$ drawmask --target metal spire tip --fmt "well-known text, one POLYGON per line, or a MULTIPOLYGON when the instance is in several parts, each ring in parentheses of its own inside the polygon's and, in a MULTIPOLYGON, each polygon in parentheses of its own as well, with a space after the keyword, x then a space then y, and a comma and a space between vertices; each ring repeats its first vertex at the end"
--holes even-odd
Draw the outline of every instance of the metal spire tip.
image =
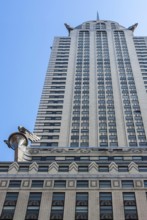
POLYGON ((97 10, 97 20, 101 20, 99 18, 99 14, 97 10))

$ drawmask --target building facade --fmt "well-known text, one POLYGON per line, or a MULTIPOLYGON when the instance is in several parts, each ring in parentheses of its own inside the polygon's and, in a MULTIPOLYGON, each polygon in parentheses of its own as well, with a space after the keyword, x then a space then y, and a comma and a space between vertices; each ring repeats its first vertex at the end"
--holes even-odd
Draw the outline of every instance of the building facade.
POLYGON ((147 43, 145 37, 133 37, 133 31, 128 28, 124 28, 115 22, 109 21, 93 21, 87 22, 71 30, 68 37, 56 37, 53 44, 51 56, 47 72, 39 109, 35 126, 35 133, 42 137, 37 146, 64 147, 122 147, 127 146, 138 147, 147 146, 146 138, 147 134, 147 92, 146 63, 147 43))
POLYGON ((113 21, 97 20, 84 23, 74 28, 65 24, 69 33, 69 37, 55 37, 53 45, 35 125, 34 133, 40 137, 40 141, 33 143, 29 146, 19 146, 16 155, 15 162, 0 163, 0 219, 19 220, 31 219, 40 220, 108 220, 147 220, 147 214, 147 100, 147 37, 136 37, 133 33, 137 25, 126 28, 113 21))

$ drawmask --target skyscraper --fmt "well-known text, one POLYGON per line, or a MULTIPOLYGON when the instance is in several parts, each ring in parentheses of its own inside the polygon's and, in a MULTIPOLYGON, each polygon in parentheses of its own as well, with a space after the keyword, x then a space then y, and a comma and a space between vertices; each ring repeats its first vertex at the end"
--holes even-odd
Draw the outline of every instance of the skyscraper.
POLYGON ((34 132, 41 136, 41 140, 37 146, 62 147, 124 147, 131 146, 138 147, 147 145, 146 137, 147 133, 147 96, 146 92, 147 88, 146 80, 146 38, 133 36, 133 31, 135 26, 128 28, 122 26, 115 22, 109 21, 94 21, 86 22, 74 28, 67 26, 69 33, 69 37, 56 37, 53 44, 52 51, 39 108, 34 132))
POLYGON ((12 134, 6 142, 9 147, 16 148, 16 161, 12 163, 0 163, 0 219, 22 220, 27 219, 50 220, 54 219, 69 220, 139 220, 146 220, 147 212, 147 109, 147 37, 137 37, 133 35, 137 24, 126 28, 113 21, 100 20, 97 16, 97 20, 85 22, 77 27, 73 28, 65 24, 68 31, 68 37, 55 37, 53 45, 37 116, 34 132, 41 139, 28 146, 28 139, 32 141, 39 140, 36 136, 24 128, 19 128, 19 132, 12 134))

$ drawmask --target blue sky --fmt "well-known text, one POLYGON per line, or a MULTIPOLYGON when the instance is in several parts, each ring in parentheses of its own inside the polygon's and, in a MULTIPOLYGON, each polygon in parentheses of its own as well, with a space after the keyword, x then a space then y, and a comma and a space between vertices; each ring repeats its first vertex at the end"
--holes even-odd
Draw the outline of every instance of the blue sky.
POLYGON ((36 116, 46 71, 51 47, 54 36, 67 36, 67 32, 63 24, 66 22, 74 27, 85 21, 96 19, 96 12, 99 11, 100 19, 116 21, 122 25, 128 27, 137 22, 140 23, 134 35, 147 36, 147 0, 63 0, 0 0, 0 72, 1 76, 0 85, 0 98, 1 102, 0 115, 0 161, 13 161, 13 156, 14 152, 3 143, 3 140, 8 138, 11 133, 17 131, 17 125, 23 125, 32 131, 34 126, 36 116))

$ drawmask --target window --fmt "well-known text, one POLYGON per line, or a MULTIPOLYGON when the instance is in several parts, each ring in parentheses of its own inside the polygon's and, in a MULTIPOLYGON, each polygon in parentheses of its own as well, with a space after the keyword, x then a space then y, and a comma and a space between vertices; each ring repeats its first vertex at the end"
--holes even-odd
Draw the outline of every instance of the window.
POLYGON ((57 147, 58 146, 58 142, 52 142, 48 143, 44 142, 46 143, 43 142, 39 145, 42 146, 46 146, 53 147, 57 147))
POLYGON ((38 171, 39 172, 48 172, 49 167, 47 166, 39 166, 38 171))
POLYGON ((55 220, 58 219, 63 219, 64 209, 64 203, 65 197, 65 193, 63 193, 57 192, 59 193, 54 192, 53 195, 52 204, 51 211, 50 220, 55 219, 55 220))
POLYGON ((137 142, 131 142, 130 141, 129 146, 135 146, 133 147, 137 146, 137 142))
POLYGON ((34 161, 54 161, 55 159, 55 157, 53 156, 44 157, 40 156, 33 156, 32 159, 34 161))
POLYGON ((121 156, 114 156, 114 160, 118 161, 116 160, 118 160, 122 161, 123 159, 123 157, 121 156))
POLYGON ((140 166, 138 167, 139 171, 140 172, 147 172, 147 166, 140 166))
POLYGON ((78 147, 79 146, 79 142, 71 142, 70 147, 78 147))
POLYGON ((72 131, 70 132, 75 133, 79 133, 79 129, 72 129, 72 131))
POLYGON ((54 139, 59 139, 59 136, 57 135, 50 135, 52 136, 47 135, 43 135, 41 138, 42 140, 45 139, 51 139, 49 140, 54 139))
POLYGON ((124 193, 123 194, 124 206, 125 220, 131 219, 136 220, 138 220, 137 212, 136 201, 135 197, 135 193, 129 193, 131 192, 127 193, 128 192, 124 193))
POLYGON ((99 188, 111 188, 111 181, 109 180, 100 180, 99 183, 99 188))
POLYGON ((88 166, 79 166, 78 168, 78 172, 88 172, 88 166))
POLYGON ((73 135, 72 137, 71 135, 71 140, 79 140, 79 136, 77 135, 73 135))
POLYGON ((39 192, 34 192, 30 193, 28 204, 26 214, 25 219, 31 219, 38 220, 39 211, 40 207, 41 198, 42 194, 39 192))
POLYGON ((76 193, 76 201, 75 216, 75 220, 82 219, 84 220, 88 220, 88 193, 76 193))
POLYGON ((0 168, 0 172, 8 172, 9 166, 1 166, 0 168))
POLYGON ((139 146, 147 146, 147 142, 141 142, 140 141, 139 146))
POLYGON ((112 201, 112 197, 111 193, 106 192, 102 192, 101 194, 100 192, 100 220, 104 219, 108 219, 113 220, 113 216, 112 201))
POLYGON ((81 142, 80 145, 80 147, 88 147, 89 146, 89 142, 81 142))
POLYGON ((119 172, 128 172, 128 166, 119 166, 118 169, 119 172))
POLYGON ((64 180, 55 180, 54 183, 54 187, 57 188, 65 188, 66 186, 66 181, 64 180))
POLYGON ((64 160, 70 161, 74 161, 75 158, 73 157, 68 156, 64 158, 66 159, 64 160))
POLYGON ((147 187, 147 180, 144 180, 144 187, 147 187))
POLYGON ((68 172, 69 171, 69 167, 67 166, 59 166, 59 167, 58 171, 61 172, 68 172))
POLYGON ((108 142, 100 142, 100 147, 108 147, 108 142))
POLYGON ((89 160, 89 157, 87 156, 81 156, 80 159, 80 160, 84 161, 82 160, 87 161, 89 160))
POLYGON ((42 188, 44 183, 44 181, 42 180, 32 180, 32 184, 31 187, 34 188, 42 188))
POLYGON ((2 211, 2 213, 0 219, 7 219, 12 220, 14 215, 15 210, 18 197, 18 192, 7 192, 4 204, 2 211))
POLYGON ((89 136, 87 135, 81 135, 81 139, 84 140, 88 140, 89 138, 89 136))
MULTIPOLYGON (((44 126, 60 126, 62 124, 60 123, 56 123, 58 122, 54 123, 50 123, 46 122, 45 124, 44 122, 44 126)), ((58 107, 56 106, 55 106, 56 108, 58 107)))
POLYGON ((109 167, 107 166, 99 166, 98 168, 99 172, 109 172, 109 167))
POLYGON ((19 166, 19 172, 28 172, 29 171, 29 167, 27 166, 19 166))
POLYGON ((21 180, 10 180, 9 185, 9 187, 18 188, 21 186, 21 180))
POLYGON ((122 187, 125 188, 133 188, 134 186, 133 180, 122 180, 122 187))
POLYGON ((89 187, 89 183, 88 180, 77 180, 77 187, 84 188, 88 188, 89 187))
POLYGON ((101 156, 100 155, 99 160, 108 161, 108 157, 106 156, 101 156))
POLYGON ((142 157, 140 156, 134 156, 133 155, 132 160, 136 160, 139 161, 137 160, 142 161, 142 157))

